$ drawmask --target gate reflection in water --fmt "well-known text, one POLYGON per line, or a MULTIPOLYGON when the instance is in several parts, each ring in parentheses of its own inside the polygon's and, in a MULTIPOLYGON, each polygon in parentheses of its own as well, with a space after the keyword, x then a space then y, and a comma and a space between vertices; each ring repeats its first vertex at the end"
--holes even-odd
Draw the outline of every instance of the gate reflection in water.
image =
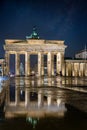
POLYGON ((62 93, 62 91, 58 90, 53 90, 56 88, 49 87, 49 88, 45 86, 45 87, 42 85, 40 84, 43 83, 43 80, 41 79, 38 80, 41 87, 37 87, 37 85, 36 81, 31 79, 32 80, 21 78, 16 78, 14 83, 9 86, 9 85, 7 86, 6 93, 6 106, 5 117, 8 118, 15 117, 19 115, 23 115, 35 117, 45 117, 46 115, 63 116, 66 111, 65 104, 63 100, 57 95, 60 93, 62 93), (32 83, 33 81, 33 85, 32 83))

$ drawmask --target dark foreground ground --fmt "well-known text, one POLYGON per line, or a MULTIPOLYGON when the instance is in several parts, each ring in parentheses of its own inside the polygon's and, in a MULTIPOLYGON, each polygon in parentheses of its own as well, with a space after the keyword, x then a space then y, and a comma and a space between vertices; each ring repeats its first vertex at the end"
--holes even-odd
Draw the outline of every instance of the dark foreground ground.
POLYGON ((48 117, 40 119, 38 121, 36 125, 33 125, 33 122, 32 124, 28 122, 27 122, 25 117, 20 117, 12 119, 4 119, 4 114, 0 113, 0 117, 3 117, 0 120, 0 130, 33 130, 31 129, 40 130, 87 130, 87 114, 78 110, 75 108, 67 104, 66 103, 67 113, 66 111, 65 116, 60 118, 61 117, 48 117))

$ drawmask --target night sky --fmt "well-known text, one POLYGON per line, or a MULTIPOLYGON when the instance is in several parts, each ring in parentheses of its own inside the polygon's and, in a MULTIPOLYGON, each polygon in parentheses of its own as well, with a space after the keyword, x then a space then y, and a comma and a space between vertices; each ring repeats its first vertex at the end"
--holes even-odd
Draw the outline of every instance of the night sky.
POLYGON ((71 56, 73 57, 76 52, 85 48, 85 45, 87 45, 87 1, 85 0, 0 0, 0 58, 4 57, 4 48, 3 50, 4 40, 7 39, 26 39, 26 36, 31 34, 33 26, 35 26, 37 27, 37 31, 41 39, 54 40, 64 40, 66 45, 69 47, 66 50, 66 56, 71 56))

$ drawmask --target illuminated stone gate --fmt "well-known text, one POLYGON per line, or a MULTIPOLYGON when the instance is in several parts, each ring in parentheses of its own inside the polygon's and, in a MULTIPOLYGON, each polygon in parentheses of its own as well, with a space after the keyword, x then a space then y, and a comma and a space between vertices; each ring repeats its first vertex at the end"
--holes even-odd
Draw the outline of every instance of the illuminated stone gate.
POLYGON ((43 55, 47 55, 47 75, 50 76, 54 75, 54 55, 56 55, 56 73, 59 74, 60 74, 61 71, 63 75, 65 75, 64 72, 65 68, 64 70, 64 58, 65 48, 68 46, 64 45, 64 41, 51 40, 47 40, 35 39, 37 38, 30 39, 26 38, 26 40, 5 40, 4 51, 5 49, 5 58, 7 66, 6 74, 9 74, 10 70, 9 66, 10 62, 9 64, 10 55, 13 54, 15 55, 15 75, 18 76, 20 75, 20 69, 19 71, 20 65, 20 56, 21 54, 25 55, 25 76, 27 76, 31 75, 30 70, 30 55, 35 54, 33 55, 38 55, 38 69, 37 73, 38 71, 38 76, 40 76, 44 75, 44 64, 43 55))
POLYGON ((10 60, 12 53, 15 57, 15 74, 16 76, 20 76, 20 67, 21 63, 20 58, 21 55, 24 55, 24 61, 25 59, 24 66, 24 72, 21 72, 26 76, 30 76, 31 74, 30 57, 32 55, 37 55, 38 59, 37 68, 37 72, 35 73, 39 75, 37 76, 43 76, 45 73, 44 54, 45 55, 47 56, 47 75, 50 76, 58 75, 67 76, 81 76, 79 77, 87 76, 87 60, 83 59, 83 60, 74 59, 70 60, 65 59, 64 61, 65 48, 67 47, 64 43, 64 41, 60 40, 47 40, 39 39, 39 37, 37 33, 35 28, 33 28, 33 31, 31 35, 30 36, 26 36, 26 39, 24 40, 5 40, 4 51, 5 49, 5 61, 6 65, 5 70, 5 74, 8 75, 10 71, 10 60), (55 59, 54 56, 56 56, 56 67, 54 64, 55 59))

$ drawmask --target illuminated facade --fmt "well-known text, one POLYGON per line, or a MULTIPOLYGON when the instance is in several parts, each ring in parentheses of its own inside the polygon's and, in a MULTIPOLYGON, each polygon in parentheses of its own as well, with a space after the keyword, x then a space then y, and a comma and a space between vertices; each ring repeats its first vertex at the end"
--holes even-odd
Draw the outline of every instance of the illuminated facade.
POLYGON ((65 76, 76 76, 79 77, 77 76, 82 77, 87 76, 87 60, 65 60, 65 69, 66 73, 65 71, 65 76))

